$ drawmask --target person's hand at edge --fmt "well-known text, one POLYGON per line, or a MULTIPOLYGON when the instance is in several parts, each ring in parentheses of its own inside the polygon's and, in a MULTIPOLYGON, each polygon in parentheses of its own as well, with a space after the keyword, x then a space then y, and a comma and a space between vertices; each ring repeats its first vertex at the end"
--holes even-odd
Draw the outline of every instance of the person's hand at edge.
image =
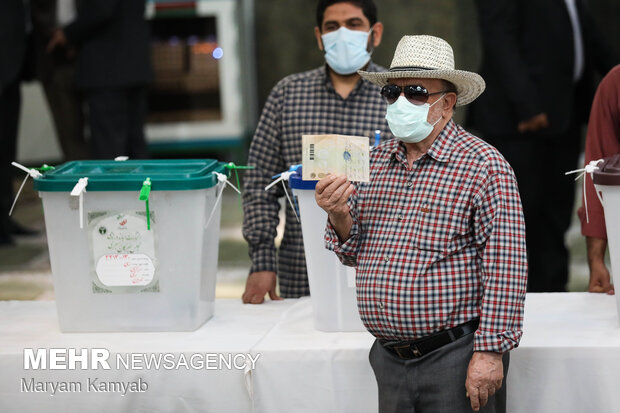
POLYGON ((588 291, 592 293, 606 293, 611 295, 615 293, 614 287, 611 283, 611 279, 609 271, 605 264, 605 254, 607 247, 607 240, 595 237, 587 236, 586 239, 588 264, 590 272, 590 277, 588 291))
POLYGON ((56 28, 52 33, 52 35, 46 47, 46 53, 51 53, 58 47, 65 47, 68 42, 66 36, 64 32, 61 28, 56 28))
POLYGON ((607 268, 604 263, 597 264, 591 265, 590 270, 590 276, 588 288, 588 291, 592 293, 605 293, 611 295, 615 294, 615 290, 613 285, 610 281, 610 274, 607 268))
POLYGON ((536 115, 529 119, 518 123, 517 128, 518 132, 522 133, 529 132, 534 132, 543 129, 547 128, 549 125, 548 119, 546 113, 541 113, 536 115))

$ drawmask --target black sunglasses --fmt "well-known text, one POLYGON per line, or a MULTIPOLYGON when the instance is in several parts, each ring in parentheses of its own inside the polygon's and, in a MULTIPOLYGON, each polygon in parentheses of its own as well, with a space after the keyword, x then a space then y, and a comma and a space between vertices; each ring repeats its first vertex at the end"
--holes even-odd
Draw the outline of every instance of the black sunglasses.
POLYGON ((408 85, 401 88, 400 86, 392 84, 384 85, 381 91, 382 96, 388 104, 393 104, 399 97, 402 91, 409 102, 415 105, 422 105, 426 103, 431 95, 446 93, 449 92, 446 90, 437 92, 429 93, 427 89, 419 85, 408 85))

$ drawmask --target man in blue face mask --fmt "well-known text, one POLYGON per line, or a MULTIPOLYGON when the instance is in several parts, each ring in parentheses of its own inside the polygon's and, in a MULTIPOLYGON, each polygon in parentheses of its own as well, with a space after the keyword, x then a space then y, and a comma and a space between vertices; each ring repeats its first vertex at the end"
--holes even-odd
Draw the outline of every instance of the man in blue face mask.
POLYGON ((376 340, 370 352, 370 359, 378 384, 380 413, 409 411, 424 412, 506 412, 504 379, 508 368, 508 352, 517 346, 521 337, 527 276, 525 228, 517 184, 512 168, 495 148, 464 130, 451 119, 454 107, 470 103, 483 92, 486 83, 478 74, 455 69, 452 47, 444 40, 431 36, 404 36, 398 45, 389 71, 378 73, 360 71, 361 76, 382 87, 381 94, 387 103, 386 118, 395 138, 382 144, 370 153, 370 182, 352 184, 343 176, 327 176, 316 185, 316 201, 328 214, 326 246, 337 254, 343 264, 356 267, 357 304, 362 321, 376 340))
POLYGON ((326 65, 313 70, 288 76, 280 81, 272 90, 266 102, 250 148, 248 164, 256 167, 245 175, 243 203, 244 209, 243 235, 248 242, 252 264, 242 298, 244 303, 262 303, 266 294, 272 299, 280 299, 276 291, 276 280, 279 279, 281 297, 298 297, 310 294, 308 283, 301 228, 291 208, 287 205, 283 239, 277 252, 274 243, 278 223, 279 201, 285 194, 279 186, 268 191, 264 189, 272 180, 272 176, 287 169, 292 165, 301 164, 301 137, 305 134, 337 134, 366 136, 374 140, 376 130, 380 130, 383 140, 391 137, 385 118, 386 104, 379 95, 380 87, 360 77, 357 71, 361 69, 371 72, 386 70, 371 62, 371 52, 380 44, 384 26, 377 19, 377 10, 372 0, 351 1, 319 0, 316 13, 317 26, 314 30, 319 50, 324 53, 326 65))
POLYGON ((321 1, 317 13, 317 27, 315 27, 315 35, 319 49, 323 51, 331 79, 335 86, 338 93, 345 99, 351 91, 353 87, 360 79, 357 71, 364 68, 369 64, 374 47, 378 46, 381 40, 383 29, 382 23, 376 21, 376 14, 371 11, 371 2, 345 2, 321 1), (368 9, 369 18, 365 17, 366 9, 368 9))

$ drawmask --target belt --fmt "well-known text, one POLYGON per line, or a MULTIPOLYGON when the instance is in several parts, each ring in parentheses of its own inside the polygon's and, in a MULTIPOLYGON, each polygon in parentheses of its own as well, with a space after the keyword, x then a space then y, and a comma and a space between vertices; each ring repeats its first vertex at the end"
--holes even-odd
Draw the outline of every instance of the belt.
POLYGON ((383 345, 386 349, 402 359, 413 359, 421 357, 441 347, 476 331, 480 320, 476 318, 452 328, 412 341, 393 341, 380 339, 379 343, 383 345))

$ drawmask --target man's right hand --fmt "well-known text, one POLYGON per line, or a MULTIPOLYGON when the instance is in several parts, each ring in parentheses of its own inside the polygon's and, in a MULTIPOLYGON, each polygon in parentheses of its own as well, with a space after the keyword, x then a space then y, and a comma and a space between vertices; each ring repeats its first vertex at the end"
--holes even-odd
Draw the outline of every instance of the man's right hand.
POLYGON ((349 238, 350 231, 352 227, 352 220, 347 202, 349 196, 353 194, 355 188, 348 180, 346 176, 338 176, 330 175, 317 182, 315 190, 315 199, 319 207, 327 212, 328 218, 341 241, 344 242, 349 238))
POLYGON ((344 175, 330 175, 318 181, 315 190, 315 199, 319 207, 326 211, 330 217, 343 217, 349 215, 349 208, 347 204, 348 199, 355 189, 344 175))
POLYGON ((270 300, 283 300, 276 292, 276 273, 271 271, 261 271, 252 273, 247 278, 245 290, 242 296, 242 300, 244 304, 260 304, 264 302, 265 293, 269 293, 270 300))

